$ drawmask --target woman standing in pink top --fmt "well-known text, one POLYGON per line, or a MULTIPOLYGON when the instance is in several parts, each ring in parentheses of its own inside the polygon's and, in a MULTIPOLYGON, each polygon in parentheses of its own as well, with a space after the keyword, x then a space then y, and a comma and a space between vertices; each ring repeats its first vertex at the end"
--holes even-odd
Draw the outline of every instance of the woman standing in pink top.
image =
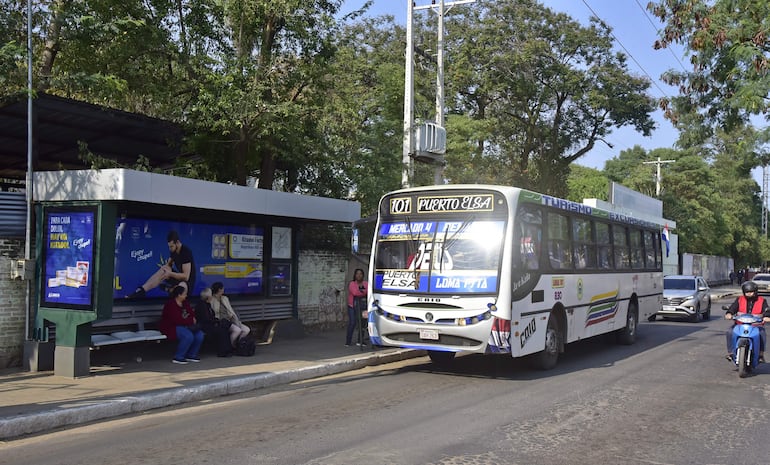
MULTIPOLYGON (((363 315, 359 315, 359 312, 365 312, 366 298, 368 291, 368 285, 364 278, 364 272, 361 268, 354 270, 354 277, 348 286, 348 295, 347 299, 348 309, 348 321, 345 346, 350 346, 352 341, 352 336, 357 324, 361 319, 363 315)), ((357 345, 365 345, 360 336, 357 345)))

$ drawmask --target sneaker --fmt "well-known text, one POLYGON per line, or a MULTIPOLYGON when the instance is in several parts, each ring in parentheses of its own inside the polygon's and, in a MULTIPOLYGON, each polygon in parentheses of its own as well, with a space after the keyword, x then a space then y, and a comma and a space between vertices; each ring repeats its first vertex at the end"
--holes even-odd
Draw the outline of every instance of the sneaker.
POLYGON ((140 286, 132 293, 126 296, 126 299, 135 299, 145 297, 146 293, 146 292, 143 287, 140 286))
POLYGON ((733 362, 733 355, 732 353, 728 353, 727 355, 726 353, 725 359, 731 362, 733 362))
POLYGON ((185 358, 186 362, 191 362, 196 363, 200 362, 200 359, 197 357, 189 357, 185 358))
POLYGON ((351 345, 351 343, 345 343, 346 348, 347 347, 350 347, 351 345))
POLYGON ((363 346, 364 347, 368 345, 365 343, 356 343, 356 346, 360 346, 359 347, 363 346))
POLYGON ((174 358, 176 359, 172 359, 172 363, 178 364, 182 364, 183 365, 188 363, 189 362, 185 359, 186 360, 181 360, 174 358))

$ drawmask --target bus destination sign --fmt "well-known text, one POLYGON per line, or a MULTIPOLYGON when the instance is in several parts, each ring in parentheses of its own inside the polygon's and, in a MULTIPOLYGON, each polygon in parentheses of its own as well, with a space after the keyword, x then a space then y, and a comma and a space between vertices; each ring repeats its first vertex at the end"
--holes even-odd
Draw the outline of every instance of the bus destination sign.
MULTIPOLYGON (((416 200, 416 213, 420 214, 427 213, 458 212, 494 211, 494 198, 492 194, 467 194, 465 195, 451 195, 418 197, 416 200)), ((395 197, 390 199, 389 204, 391 214, 405 214, 412 213, 413 202, 411 197, 395 197)))

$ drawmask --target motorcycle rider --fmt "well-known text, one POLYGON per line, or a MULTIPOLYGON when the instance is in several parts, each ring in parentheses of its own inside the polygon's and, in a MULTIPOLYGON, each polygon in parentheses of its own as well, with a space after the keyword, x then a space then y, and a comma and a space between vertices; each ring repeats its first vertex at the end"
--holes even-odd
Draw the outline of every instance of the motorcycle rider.
MULTIPOLYGON (((763 315, 763 322, 770 322, 770 307, 765 299, 757 295, 758 287, 756 283, 752 281, 746 281, 741 286, 743 295, 736 298, 725 313, 725 319, 732 320, 734 313, 750 313, 756 315, 763 315)), ((759 362, 764 363, 764 353, 766 342, 766 335, 764 327, 759 326, 760 340, 759 362)), ((728 354, 726 358, 731 361, 733 360, 732 346, 732 327, 727 332, 726 337, 728 354)))

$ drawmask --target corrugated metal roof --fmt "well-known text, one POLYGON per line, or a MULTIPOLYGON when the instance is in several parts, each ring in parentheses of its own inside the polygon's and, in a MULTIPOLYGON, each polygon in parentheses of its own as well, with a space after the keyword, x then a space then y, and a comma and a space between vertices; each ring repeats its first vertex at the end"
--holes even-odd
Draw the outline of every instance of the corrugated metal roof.
MULTIPOLYGON (((154 167, 169 168, 181 154, 182 131, 180 127, 167 121, 46 94, 39 94, 34 100, 33 115, 36 121, 34 129, 36 156, 33 162, 33 171, 45 171, 65 169, 90 169, 79 157, 78 141, 86 142, 91 152, 115 160, 124 165, 134 164, 140 154, 146 156, 154 167)), ((27 167, 27 97, 18 97, 0 104, 0 178, 25 179, 27 167)))

